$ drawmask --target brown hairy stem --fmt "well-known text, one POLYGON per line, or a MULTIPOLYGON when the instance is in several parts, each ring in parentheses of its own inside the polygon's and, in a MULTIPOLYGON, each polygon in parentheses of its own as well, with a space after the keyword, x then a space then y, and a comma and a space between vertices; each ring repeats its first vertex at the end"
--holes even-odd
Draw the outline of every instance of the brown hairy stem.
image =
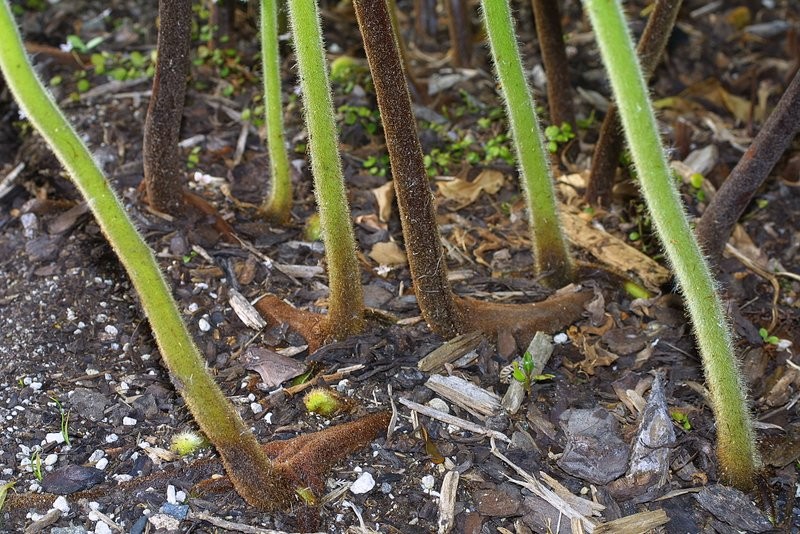
MULTIPOLYGON (((585 194, 586 201, 594 205, 606 205, 610 202, 613 184, 620 156, 624 147, 624 135, 619 121, 616 105, 611 104, 602 124, 592 160, 592 165, 589 180, 585 194)), ((649 81, 663 54, 675 23, 682 0, 656 0, 654 7, 637 47, 637 52, 644 76, 645 82, 649 81)))
POLYGON ((575 122, 572 101, 572 92, 564 43, 560 14, 557 0, 532 0, 537 37, 548 82, 547 86, 548 104, 551 123, 559 126, 566 123, 574 126, 575 122))
POLYGON ((696 232, 700 245, 713 263, 718 261, 731 234, 734 226, 752 199, 756 191, 764 182, 782 155, 800 130, 800 71, 798 71, 760 131, 728 177, 711 201, 696 226, 696 232))
POLYGON ((157 58, 151 96, 144 128, 143 153, 144 178, 148 201, 155 209, 167 213, 174 213, 183 209, 182 188, 182 167, 178 145, 185 96, 186 80, 190 64, 191 0, 159 0, 159 12, 160 24, 157 46, 157 58))
POLYGON ((448 28, 451 45, 451 56, 453 67, 471 67, 472 45, 471 24, 468 7, 467 0, 445 0, 445 5, 447 10, 448 22, 448 28))
POLYGON ((306 340, 309 353, 313 353, 324 344, 330 333, 330 329, 327 316, 321 314, 295 308, 274 295, 268 294, 258 300, 254 306, 262 317, 278 323, 286 323, 306 340))
POLYGON ((553 330, 571 322, 581 313, 583 303, 587 297, 586 293, 561 295, 540 303, 515 305, 510 307, 458 298, 454 295, 447 279, 447 266, 435 216, 434 202, 423 160, 423 156, 399 54, 394 40, 386 0, 353 0, 355 9, 373 79, 384 129, 407 255, 419 306, 424 318, 432 330, 448 338, 477 329, 491 335, 501 330, 522 334, 522 330, 528 330, 531 336, 538 330, 553 330))

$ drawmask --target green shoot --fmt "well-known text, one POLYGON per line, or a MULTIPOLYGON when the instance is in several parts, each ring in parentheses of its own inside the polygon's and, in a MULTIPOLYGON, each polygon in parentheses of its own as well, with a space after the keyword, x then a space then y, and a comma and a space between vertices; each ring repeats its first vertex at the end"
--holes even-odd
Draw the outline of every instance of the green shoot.
POLYGON ((68 447, 70 445, 69 430, 68 428, 69 424, 70 412, 64 409, 60 401, 55 397, 49 397, 55 403, 60 415, 60 430, 62 435, 65 443, 68 447))
POLYGON ((759 328, 759 334, 765 344, 778 345, 781 339, 774 335, 770 335, 769 331, 765 328, 759 328))
POLYGON ((575 134, 572 129, 572 127, 569 123, 563 122, 561 126, 551 125, 546 128, 544 133, 547 140, 547 148, 550 153, 556 153, 559 148, 575 138, 575 134))
POLYGON ((533 375, 534 365, 533 357, 530 352, 526 351, 522 358, 521 366, 518 360, 515 360, 512 364, 512 374, 513 378, 522 384, 526 392, 529 394, 533 383, 552 379, 556 375, 548 374, 533 375))

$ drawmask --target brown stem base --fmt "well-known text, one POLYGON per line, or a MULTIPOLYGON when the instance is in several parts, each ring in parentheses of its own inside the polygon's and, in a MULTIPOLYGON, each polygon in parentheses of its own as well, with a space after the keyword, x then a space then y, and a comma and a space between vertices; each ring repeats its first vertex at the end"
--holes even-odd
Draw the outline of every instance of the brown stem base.
POLYGON ((279 323, 286 323, 307 341, 309 353, 312 353, 324 345, 330 336, 330 330, 328 321, 325 315, 295 308, 274 295, 265 295, 254 306, 264 319, 279 323))

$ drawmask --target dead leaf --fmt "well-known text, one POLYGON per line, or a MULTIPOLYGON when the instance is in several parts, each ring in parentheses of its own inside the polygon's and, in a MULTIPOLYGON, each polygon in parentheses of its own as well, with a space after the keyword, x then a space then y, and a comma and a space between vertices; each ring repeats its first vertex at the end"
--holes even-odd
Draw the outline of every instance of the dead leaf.
POLYGON ((503 174, 497 170, 489 169, 485 169, 471 182, 458 178, 448 182, 438 183, 439 192, 447 199, 454 201, 457 205, 452 209, 456 210, 464 208, 477 200, 482 192, 487 192, 489 194, 496 194, 502 186, 504 181, 503 174))
POLYGON ((245 352, 244 359, 244 368, 257 372, 261 377, 262 381, 267 388, 279 386, 280 384, 301 374, 306 371, 306 364, 261 347, 251 347, 245 352))
POLYGON ((378 216, 380 221, 387 222, 391 215, 393 202, 395 194, 393 183, 394 182, 390 181, 385 184, 371 190, 376 199, 378 206, 378 216))
POLYGON ((407 258, 405 253, 396 242, 380 242, 375 244, 369 254, 372 259, 381 265, 394 266, 407 264, 407 258))

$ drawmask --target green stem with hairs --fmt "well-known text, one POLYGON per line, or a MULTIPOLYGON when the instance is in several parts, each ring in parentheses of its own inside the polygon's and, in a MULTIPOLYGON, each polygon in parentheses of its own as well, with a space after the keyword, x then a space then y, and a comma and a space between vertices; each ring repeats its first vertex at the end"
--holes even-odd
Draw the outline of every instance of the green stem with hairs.
POLYGON ((320 26, 319 12, 316 0, 288 0, 289 16, 296 56, 309 142, 309 147, 315 191, 327 261, 330 291, 328 315, 328 331, 334 338, 341 339, 359 332, 363 327, 363 295, 354 234, 344 182, 340 155, 338 148, 338 136, 320 26))
POLYGON ((271 177, 269 194, 259 210, 262 215, 277 222, 283 223, 289 220, 292 198, 290 168, 285 142, 282 104, 281 99, 280 66, 278 31, 278 0, 261 0, 261 49, 264 84, 264 95, 267 137, 267 145, 269 154, 271 177))
POLYGON ((283 505, 293 494, 293 487, 285 483, 281 474, 276 472, 253 436, 206 369, 204 361, 179 315, 179 311, 152 253, 130 220, 117 197, 89 152, 35 74, 24 51, 21 37, 15 24, 8 1, 0 4, 0 68, 12 93, 30 121, 52 149, 86 200, 103 232, 124 266, 139 297, 172 380, 201 429, 216 447, 237 490, 250 504, 267 509, 283 505))
POLYGON ((544 150, 542 136, 531 93, 525 77, 519 52, 508 0, 482 0, 482 7, 492 55, 505 102, 519 164, 522 186, 527 200, 536 273, 544 276, 543 281, 549 285, 556 286, 563 285, 571 281, 574 273, 567 246, 559 222, 549 162, 544 150))
POLYGON ((736 486, 745 489, 752 487, 759 462, 750 413, 747 405, 746 390, 733 349, 732 335, 707 262, 693 236, 676 187, 669 170, 644 80, 618 0, 584 0, 611 83, 628 144, 639 178, 641 189, 658 234, 685 298, 702 359, 717 425, 717 453, 722 477, 736 486))

